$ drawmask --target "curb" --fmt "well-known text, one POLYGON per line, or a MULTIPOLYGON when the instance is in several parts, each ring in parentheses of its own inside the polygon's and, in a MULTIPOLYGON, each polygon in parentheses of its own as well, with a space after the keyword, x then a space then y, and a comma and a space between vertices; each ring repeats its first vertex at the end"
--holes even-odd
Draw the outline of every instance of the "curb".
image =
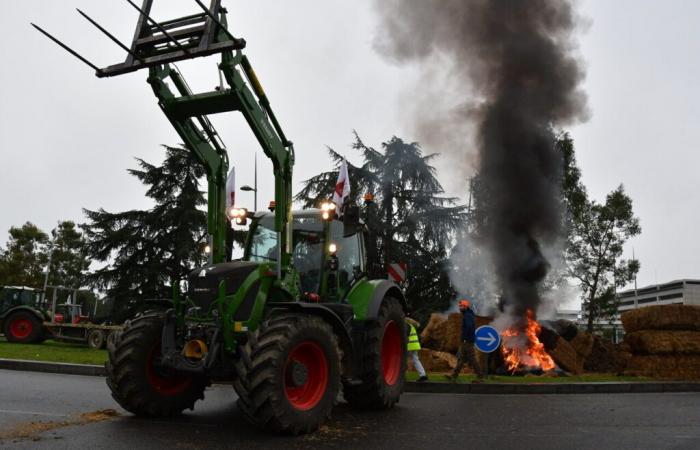
POLYGON ((686 392, 700 392, 700 383, 696 382, 674 381, 666 382, 608 382, 586 383, 533 383, 527 384, 505 383, 485 383, 481 384, 463 383, 427 383, 406 382, 404 392, 419 393, 487 394, 582 394, 657 393, 686 392))
POLYGON ((0 359, 0 369, 49 373, 94 376, 105 376, 106 374, 104 366, 94 365, 76 364, 26 360, 0 359))
MULTIPOLYGON (((609 382, 587 383, 534 383, 526 384, 504 383, 442 383, 428 382, 424 383, 406 382, 404 391, 411 393, 464 394, 575 394, 642 393, 700 392, 700 382, 669 381, 667 382, 609 382)), ((91 376, 105 376, 105 366, 24 360, 0 359, 0 369, 49 373, 91 376)))

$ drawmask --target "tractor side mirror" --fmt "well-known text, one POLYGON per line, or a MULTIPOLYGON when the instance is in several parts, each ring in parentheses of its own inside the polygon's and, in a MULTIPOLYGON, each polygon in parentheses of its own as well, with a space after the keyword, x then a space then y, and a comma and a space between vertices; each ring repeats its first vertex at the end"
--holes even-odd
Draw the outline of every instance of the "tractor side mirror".
POLYGON ((346 237, 356 234, 360 228, 360 210, 358 205, 352 204, 346 204, 343 211, 343 236, 346 237))

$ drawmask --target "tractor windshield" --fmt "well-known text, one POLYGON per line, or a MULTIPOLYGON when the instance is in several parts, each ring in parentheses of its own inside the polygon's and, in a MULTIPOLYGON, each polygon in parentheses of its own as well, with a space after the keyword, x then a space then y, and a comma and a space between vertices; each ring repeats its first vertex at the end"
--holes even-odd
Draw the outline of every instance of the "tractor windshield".
MULTIPOLYGON (((293 246, 292 255, 293 263, 300 276, 302 292, 318 293, 323 263, 323 224, 319 217, 313 216, 299 216, 293 218, 292 228, 293 232, 292 242, 293 246)), ((274 230, 274 215, 268 215, 259 219, 253 228, 249 247, 244 259, 261 262, 277 260, 277 236, 274 230)))

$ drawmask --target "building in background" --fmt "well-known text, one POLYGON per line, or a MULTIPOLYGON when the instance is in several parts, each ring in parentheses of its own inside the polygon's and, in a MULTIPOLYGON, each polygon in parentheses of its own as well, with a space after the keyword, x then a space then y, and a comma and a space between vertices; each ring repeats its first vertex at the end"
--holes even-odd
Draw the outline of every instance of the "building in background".
MULTIPOLYGON (((624 335, 624 329, 619 316, 624 312, 643 307, 655 305, 683 304, 688 305, 700 305, 700 280, 694 279, 683 279, 636 289, 632 289, 618 292, 617 297, 619 301, 618 313, 612 320, 600 319, 596 321, 596 329, 608 336, 615 342, 620 342, 624 335)), ((582 318, 585 324, 586 317, 584 313, 582 318)))
POLYGON ((688 279, 670 281, 669 283, 654 285, 638 289, 623 291, 618 293, 619 305, 618 311, 622 313, 626 311, 652 305, 680 304, 691 305, 700 305, 700 280, 688 279))

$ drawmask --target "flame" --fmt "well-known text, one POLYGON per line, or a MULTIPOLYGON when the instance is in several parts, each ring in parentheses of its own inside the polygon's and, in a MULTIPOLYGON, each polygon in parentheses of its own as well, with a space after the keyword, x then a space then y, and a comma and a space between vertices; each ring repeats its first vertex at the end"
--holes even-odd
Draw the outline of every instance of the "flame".
POLYGON ((540 325, 534 320, 534 315, 532 310, 528 310, 526 315, 527 325, 524 333, 520 330, 514 327, 509 328, 502 333, 503 342, 502 351, 505 363, 510 371, 515 372, 518 368, 550 370, 554 368, 555 364, 551 357, 545 351, 544 344, 539 341, 538 335, 541 329, 540 325))

